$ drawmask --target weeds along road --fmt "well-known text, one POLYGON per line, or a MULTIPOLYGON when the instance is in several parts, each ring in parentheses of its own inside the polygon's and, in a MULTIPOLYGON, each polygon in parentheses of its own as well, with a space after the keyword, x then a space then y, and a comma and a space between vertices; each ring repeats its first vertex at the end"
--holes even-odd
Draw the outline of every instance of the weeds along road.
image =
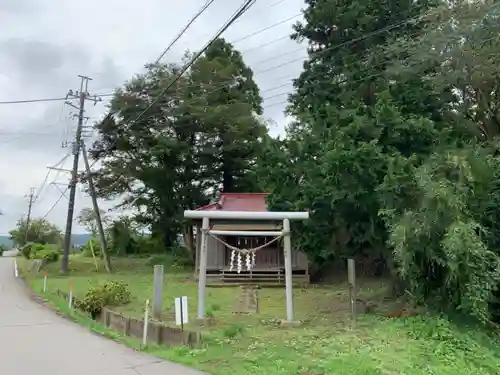
POLYGON ((33 301, 27 296, 22 282, 14 277, 14 259, 9 257, 0 257, 0 374, 11 375, 31 374, 42 375, 188 375, 202 375, 203 373, 140 353, 92 333, 85 328, 58 316, 53 312, 33 301))

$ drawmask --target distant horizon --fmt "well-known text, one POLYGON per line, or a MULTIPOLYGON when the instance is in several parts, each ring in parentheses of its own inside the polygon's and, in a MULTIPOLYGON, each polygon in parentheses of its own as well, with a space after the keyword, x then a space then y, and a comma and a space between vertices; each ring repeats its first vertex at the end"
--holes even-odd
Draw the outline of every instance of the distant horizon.
MULTIPOLYGON (((78 245, 78 246, 86 244, 91 238, 92 235, 89 233, 73 233, 71 237, 71 243, 74 245, 78 245)), ((0 245, 6 245, 9 247, 13 246, 13 242, 11 239, 10 235, 1 235, 0 233, 0 245)))
MULTIPOLYGON (((88 235, 92 233, 89 232, 83 232, 79 233, 74 233, 71 235, 88 235)), ((0 233, 0 236, 3 237, 10 237, 10 234, 6 233, 8 234, 4 234, 0 233)))

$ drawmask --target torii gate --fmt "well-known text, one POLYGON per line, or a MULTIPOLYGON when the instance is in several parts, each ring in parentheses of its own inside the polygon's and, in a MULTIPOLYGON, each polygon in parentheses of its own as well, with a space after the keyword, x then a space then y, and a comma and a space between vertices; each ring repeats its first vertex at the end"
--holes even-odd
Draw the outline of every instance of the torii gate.
POLYGON ((250 232, 252 236, 284 236, 284 255, 285 271, 286 293, 286 304, 287 322, 292 323, 294 320, 292 282, 291 238, 290 227, 290 220, 305 220, 309 218, 309 212, 284 212, 268 211, 264 212, 244 211, 211 211, 188 210, 184 211, 184 218, 197 219, 202 219, 202 230, 199 272, 198 303, 198 319, 203 319, 205 316, 205 295, 206 283, 207 251, 208 235, 247 235, 250 233, 243 231, 210 231, 210 219, 252 220, 283 220, 283 226, 282 231, 254 231, 250 232))

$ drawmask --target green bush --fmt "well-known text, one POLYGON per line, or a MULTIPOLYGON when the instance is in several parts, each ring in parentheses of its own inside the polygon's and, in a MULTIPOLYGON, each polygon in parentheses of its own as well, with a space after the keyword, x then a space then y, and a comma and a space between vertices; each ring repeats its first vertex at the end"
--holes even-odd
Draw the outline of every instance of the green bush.
POLYGON ((30 242, 26 244, 21 248, 21 254, 27 259, 33 259, 31 258, 37 259, 35 254, 46 249, 45 245, 37 243, 30 242))
POLYGON ((29 259, 31 258, 32 248, 35 244, 30 242, 28 243, 26 243, 20 250, 21 254, 27 259, 29 259))
POLYGON ((21 254, 27 259, 38 259, 42 260, 46 263, 56 262, 59 258, 61 251, 57 245, 53 245, 49 244, 45 245, 37 243, 28 243, 23 246, 21 250, 21 254))
POLYGON ((222 329, 222 334, 224 337, 232 339, 239 335, 244 337, 245 331, 245 326, 244 326, 240 323, 235 323, 231 325, 222 329))
POLYGON ((109 281, 104 284, 103 288, 106 292, 107 297, 106 304, 113 306, 124 305, 129 303, 131 299, 131 294, 128 288, 127 284, 121 281, 109 281))
POLYGON ((102 309, 106 304, 106 290, 102 287, 90 287, 87 291, 83 299, 75 301, 75 307, 76 307, 90 314, 94 320, 100 313, 102 309))
POLYGON ((89 288, 86 293, 83 299, 76 303, 76 307, 90 314, 93 319, 97 317, 105 306, 118 306, 128 304, 131 299, 131 294, 126 283, 119 281, 108 281, 102 285, 89 288))
POLYGON ((168 249, 171 253, 174 259, 173 267, 183 268, 190 267, 194 265, 194 261, 189 251, 186 247, 182 246, 178 246, 168 249))
POLYGON ((159 255, 154 255, 149 258, 147 262, 148 265, 152 266, 160 264, 164 265, 167 268, 175 268, 182 269, 190 267, 194 265, 193 259, 191 257, 187 248, 178 246, 180 247, 174 247, 167 249, 165 254, 159 255))
POLYGON ((95 256, 98 257, 100 256, 101 252, 99 241, 95 238, 91 238, 82 248, 82 255, 86 257, 93 257, 92 250, 93 250, 95 256))
POLYGON ((164 246, 161 238, 150 236, 138 236, 135 240, 137 249, 137 253, 142 254, 160 254, 165 253, 166 250, 164 246))
POLYGON ((46 248, 36 252, 32 255, 32 259, 39 259, 44 261, 44 263, 51 263, 56 262, 59 260, 60 252, 57 250, 49 248, 46 248))

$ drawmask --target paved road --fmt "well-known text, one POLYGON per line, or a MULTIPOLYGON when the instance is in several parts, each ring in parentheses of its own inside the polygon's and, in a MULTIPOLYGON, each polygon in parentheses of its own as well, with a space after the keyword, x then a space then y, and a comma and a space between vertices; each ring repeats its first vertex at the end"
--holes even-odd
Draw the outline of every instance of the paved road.
POLYGON ((0 257, 0 375, 22 375, 26 374, 41 375, 203 375, 203 373, 136 352, 119 344, 92 333, 85 328, 56 315, 27 297, 20 281, 14 278, 13 258, 0 257))

